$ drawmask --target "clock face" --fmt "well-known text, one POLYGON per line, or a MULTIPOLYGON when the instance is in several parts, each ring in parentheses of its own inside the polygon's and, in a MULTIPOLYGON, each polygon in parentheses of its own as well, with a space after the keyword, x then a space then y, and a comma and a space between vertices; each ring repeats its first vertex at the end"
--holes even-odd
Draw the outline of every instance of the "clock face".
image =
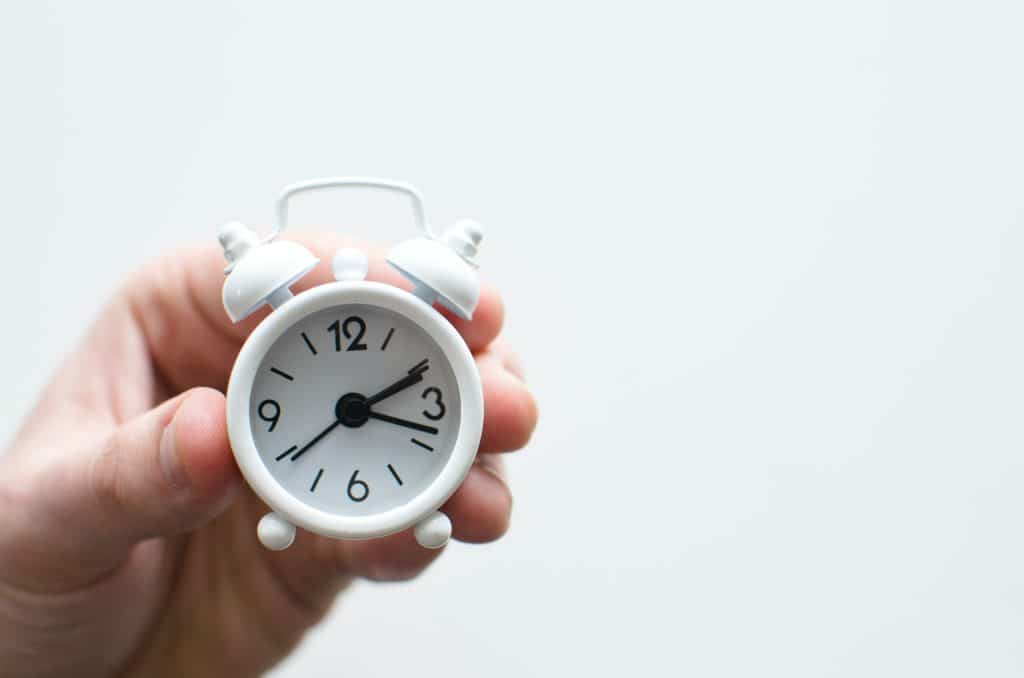
POLYGON ((369 516, 406 504, 431 484, 449 460, 459 432, 461 403, 454 373, 442 350, 423 329, 401 314, 379 306, 350 304, 330 307, 308 315, 284 331, 263 357, 254 379, 249 406, 252 436, 261 459, 277 483, 302 502, 329 513, 346 516, 369 516))

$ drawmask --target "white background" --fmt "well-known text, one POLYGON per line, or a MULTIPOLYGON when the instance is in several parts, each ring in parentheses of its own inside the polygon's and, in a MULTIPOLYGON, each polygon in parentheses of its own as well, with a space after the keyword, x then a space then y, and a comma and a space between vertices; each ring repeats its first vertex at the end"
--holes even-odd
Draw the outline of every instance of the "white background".
MULTIPOLYGON (((274 195, 287 182, 325 174, 385 175, 419 184, 435 224, 473 215, 488 228, 482 271, 508 298, 508 335, 521 352, 544 411, 534 442, 511 462, 516 501, 512 532, 495 546, 457 546, 412 585, 358 586, 275 674, 277 678, 398 675, 1009 676, 1024 668, 1024 470, 1022 446, 1024 191, 1024 12, 1017 2, 453 3, 402 3, 6 3, 0 21, 0 161, 4 285, 2 433, 9 435, 48 375, 125 272, 164 248, 213 235, 225 219, 268 224, 274 195)), ((411 233, 406 206, 380 197, 339 202, 324 195, 296 205, 294 219, 393 242, 411 233)))

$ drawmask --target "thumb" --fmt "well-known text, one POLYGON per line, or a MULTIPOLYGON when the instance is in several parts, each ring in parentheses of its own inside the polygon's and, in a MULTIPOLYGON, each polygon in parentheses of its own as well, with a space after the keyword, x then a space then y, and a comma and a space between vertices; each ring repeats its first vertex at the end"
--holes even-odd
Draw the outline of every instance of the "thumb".
POLYGON ((226 508, 239 484, 239 475, 231 454, 226 429, 224 396, 213 389, 195 388, 118 427, 100 446, 81 457, 80 464, 71 464, 60 483, 64 492, 54 493, 62 505, 63 541, 78 576, 96 577, 121 563, 135 544, 144 539, 181 533, 204 524, 226 508))

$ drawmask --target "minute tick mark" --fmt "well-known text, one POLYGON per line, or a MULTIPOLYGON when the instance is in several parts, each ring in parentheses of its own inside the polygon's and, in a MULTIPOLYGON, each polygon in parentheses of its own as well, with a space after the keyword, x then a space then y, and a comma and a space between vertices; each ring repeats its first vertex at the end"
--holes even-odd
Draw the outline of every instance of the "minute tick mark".
POLYGON ((275 458, 276 461, 280 461, 293 452, 298 449, 297 446, 293 446, 289 448, 285 451, 276 457, 275 458))
POLYGON ((434 451, 434 448, 427 444, 415 438, 411 438, 411 442, 429 451, 434 451))
POLYGON ((295 377, 275 367, 270 367, 270 371, 284 378, 289 381, 293 381, 295 377))
POLYGON ((302 332, 301 335, 304 341, 309 349, 313 355, 317 355, 317 351, 315 347, 305 332, 302 332))

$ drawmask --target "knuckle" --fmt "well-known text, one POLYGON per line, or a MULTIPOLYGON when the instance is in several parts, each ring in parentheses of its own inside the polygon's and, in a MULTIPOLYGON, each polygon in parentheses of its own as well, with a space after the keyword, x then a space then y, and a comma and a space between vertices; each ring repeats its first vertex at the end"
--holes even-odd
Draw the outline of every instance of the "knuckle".
POLYGON ((396 562, 386 563, 375 563, 367 567, 362 576, 366 579, 377 582, 403 582, 412 580, 420 574, 426 567, 426 563, 408 562, 396 562))
POLYGON ((88 473, 88 485, 90 496, 100 515, 114 521, 143 510, 154 522, 154 526, 161 524, 177 524, 187 520, 190 514, 185 497, 172 491, 169 485, 161 479, 153 483, 152 476, 145 474, 148 480, 139 477, 139 469, 130 467, 136 464, 145 464, 144 455, 133 455, 132 451, 115 435, 106 440, 91 462, 88 473))
POLYGON ((375 554, 366 558, 356 558, 352 564, 356 574, 365 579, 377 582, 403 582, 411 580, 418 576, 433 562, 440 552, 426 549, 414 544, 409 544, 398 550, 390 550, 375 554))
POLYGON ((111 436, 103 444, 91 462, 88 473, 88 484, 91 498, 103 515, 118 515, 128 510, 128 497, 125 485, 123 462, 123 449, 116 436, 111 436))

